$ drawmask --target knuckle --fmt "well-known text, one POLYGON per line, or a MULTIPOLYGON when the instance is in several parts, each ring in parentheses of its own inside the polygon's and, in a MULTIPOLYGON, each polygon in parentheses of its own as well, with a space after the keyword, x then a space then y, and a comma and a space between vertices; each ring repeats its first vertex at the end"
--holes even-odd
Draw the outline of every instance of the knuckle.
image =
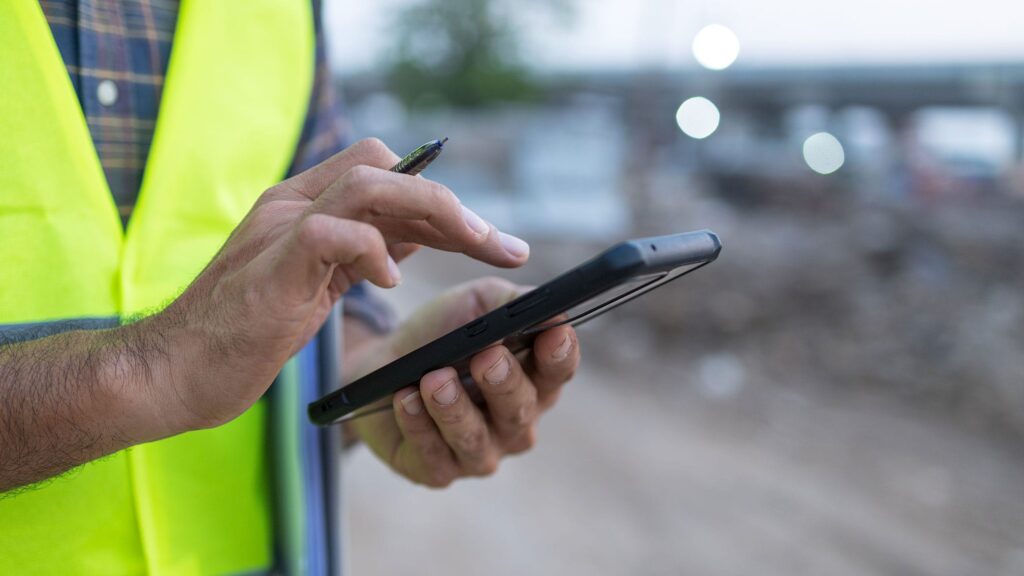
POLYGON ((353 147, 359 156, 368 158, 383 159, 390 157, 391 151, 383 141, 375 137, 369 137, 360 140, 353 145, 353 147))
POLYGON ((427 462, 440 462, 448 456, 449 451, 448 447, 439 441, 437 442, 433 442, 425 446, 420 450, 422 459, 427 462))
POLYGON ((298 234, 298 239, 303 245, 310 246, 316 246, 322 242, 327 230, 328 222, 326 218, 318 214, 312 214, 302 219, 299 225, 298 234))
POLYGON ((507 444, 506 448, 509 453, 516 454, 528 451, 534 448, 536 444, 536 432, 533 426, 523 429, 523 432, 516 436, 507 444))
POLYGON ((393 471, 398 474, 415 482, 418 482, 418 477, 409 470, 406 464, 406 461, 398 455, 397 449, 392 455, 388 463, 393 471))
POLYGON ((498 471, 499 465, 499 461, 497 457, 492 456, 480 461, 475 467, 473 472, 475 476, 488 477, 493 475, 498 471))
POLYGON ((453 440, 454 446, 460 453, 473 455, 482 453, 486 447, 489 440, 489 435, 487 429, 482 426, 471 428, 463 431, 454 436, 453 440))
POLYGON ((477 279, 468 285, 468 290, 472 298, 472 309, 475 315, 482 315, 514 299, 518 294, 515 285, 502 278, 494 276, 488 276, 477 279))
MULTIPOLYGON (((496 386, 488 384, 487 395, 488 401, 494 401, 502 406, 506 406, 511 404, 521 402, 518 398, 520 391, 518 379, 511 372, 504 382, 496 386)), ((480 383, 486 381, 486 377, 484 372, 479 379, 480 383)))
POLYGON ((383 242, 382 236, 377 228, 372 225, 366 223, 355 221, 351 221, 352 234, 362 248, 366 251, 370 251, 382 246, 383 242))
POLYGON ((465 411, 456 406, 455 409, 447 410, 441 410, 434 419, 440 426, 449 428, 460 425, 465 420, 466 416, 465 411))
POLYGON ((260 206, 268 202, 272 202, 280 197, 285 189, 288 189, 290 185, 288 180, 286 180, 273 187, 270 188, 261 193, 254 204, 254 207, 260 206))
MULTIPOLYGON (((397 420, 402 431, 406 437, 424 438, 430 438, 429 434, 433 431, 433 426, 425 412, 415 415, 410 415, 402 405, 398 404, 393 408, 398 416, 397 420)), ((425 453, 433 444, 427 444, 417 448, 421 453, 425 453)))
POLYGON ((345 172, 342 176, 341 183, 346 190, 346 195, 359 195, 368 191, 372 182, 375 180, 376 176, 375 170, 369 166, 360 164, 352 167, 345 172))
POLYGON ((361 257, 367 257, 371 260, 384 257, 386 250, 383 239, 379 231, 373 226, 362 222, 354 221, 346 221, 345 223, 348 230, 348 240, 354 252, 361 257))
POLYGON ((428 187, 428 193, 434 203, 447 209, 452 209, 462 204, 454 193, 450 189, 443 185, 433 181, 427 180, 426 183, 428 187))
POLYGON ((561 388, 555 388, 546 392, 542 400, 539 404, 542 409, 545 410, 549 409, 557 403, 561 395, 561 388))
POLYGON ((437 489, 447 488, 455 480, 456 476, 448 467, 444 468, 435 468, 428 471, 423 479, 423 484, 429 487, 437 489))
POLYGON ((509 416, 508 421, 513 427, 522 428, 530 426, 535 419, 536 409, 536 400, 531 400, 521 403, 509 416))
POLYGON ((243 288, 241 296, 242 304, 245 310, 250 313, 258 313, 263 310, 266 304, 263 299, 262 288, 258 283, 249 283, 243 288))
POLYGON ((477 280, 476 286, 478 291, 482 292, 488 295, 495 296, 501 294, 510 293, 514 288, 512 283, 502 278, 495 276, 486 276, 477 280))
POLYGON ((483 311, 485 313, 502 304, 506 301, 514 298, 516 294, 515 287, 512 283, 502 278, 495 276, 486 276, 475 281, 473 285, 473 290, 477 295, 479 307, 487 309, 483 311))

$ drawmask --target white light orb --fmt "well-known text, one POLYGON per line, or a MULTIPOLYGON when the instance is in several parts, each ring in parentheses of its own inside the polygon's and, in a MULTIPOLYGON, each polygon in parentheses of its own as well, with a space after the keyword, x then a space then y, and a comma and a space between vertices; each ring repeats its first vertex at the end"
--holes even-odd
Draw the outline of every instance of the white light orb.
POLYGON ((693 39, 692 50, 695 58, 703 67, 713 70, 723 70, 733 64, 737 58, 740 50, 740 44, 737 36, 731 29, 719 24, 711 24, 701 29, 693 39))
POLYGON ((821 174, 830 174, 836 171, 845 163, 845 153, 842 145, 836 137, 826 132, 819 132, 808 137, 803 144, 803 154, 805 162, 814 171, 821 174))
POLYGON ((692 97, 683 102, 677 110, 676 119, 678 125, 685 134, 696 139, 704 139, 716 131, 720 122, 720 112, 714 103, 703 97, 692 97))

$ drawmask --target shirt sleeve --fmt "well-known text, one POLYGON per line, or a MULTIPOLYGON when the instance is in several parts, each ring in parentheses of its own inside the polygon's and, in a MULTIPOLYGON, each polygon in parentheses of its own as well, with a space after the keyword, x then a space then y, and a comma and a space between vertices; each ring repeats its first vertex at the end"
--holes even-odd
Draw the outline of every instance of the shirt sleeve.
MULTIPOLYGON (((321 2, 314 0, 313 5, 315 28, 315 49, 316 53, 314 79, 309 107, 292 165, 288 173, 289 177, 315 166, 347 146, 352 140, 352 130, 345 120, 341 104, 336 97, 326 51, 322 27, 322 9, 321 2)), ((364 282, 355 286, 346 293, 342 301, 344 315, 358 319, 378 333, 387 333, 395 327, 395 315, 390 306, 370 292, 364 282)))
POLYGON ((308 169, 325 160, 348 145, 352 139, 350 126, 345 122, 342 107, 336 97, 326 52, 321 20, 321 2, 313 1, 313 7, 315 30, 315 66, 314 79, 308 111, 292 165, 288 175, 292 176, 308 169))

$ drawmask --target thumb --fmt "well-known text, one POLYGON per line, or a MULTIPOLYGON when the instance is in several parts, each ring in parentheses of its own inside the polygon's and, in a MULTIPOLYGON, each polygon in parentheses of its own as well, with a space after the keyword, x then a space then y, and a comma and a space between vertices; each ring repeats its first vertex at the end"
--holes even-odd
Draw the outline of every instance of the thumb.
POLYGON ((451 288, 432 301, 418 309, 393 335, 392 345, 397 354, 403 355, 430 341, 447 333, 499 307, 531 289, 497 277, 487 277, 470 281, 451 288))
POLYGON ((472 299, 473 303, 470 317, 465 320, 468 321, 487 313, 503 305, 533 289, 533 286, 519 285, 504 279, 495 277, 487 277, 464 283, 453 290, 460 299, 472 299))

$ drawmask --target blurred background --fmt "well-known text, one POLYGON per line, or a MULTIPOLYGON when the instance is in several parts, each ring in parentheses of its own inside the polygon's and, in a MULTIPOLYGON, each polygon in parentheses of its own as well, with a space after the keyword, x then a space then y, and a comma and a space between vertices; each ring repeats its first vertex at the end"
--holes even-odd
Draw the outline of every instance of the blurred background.
MULTIPOLYGON (((1024 5, 997 0, 824 3, 811 0, 586 0, 379 0, 375 2, 327 2, 326 26, 337 83, 354 136, 378 136, 401 154, 437 136, 452 139, 429 173, 486 218, 532 242, 532 258, 524 270, 497 272, 523 284, 543 281, 624 237, 711 228, 726 246, 718 262, 580 330, 585 367, 541 425, 537 450, 504 463, 494 479, 463 481, 440 493, 409 485, 358 447, 347 458, 350 558, 354 574, 1024 574, 1024 46, 1016 23, 1024 20, 1024 5)), ((385 295, 403 315, 456 282, 496 272, 455 255, 423 252, 406 264, 404 285, 385 295)))

